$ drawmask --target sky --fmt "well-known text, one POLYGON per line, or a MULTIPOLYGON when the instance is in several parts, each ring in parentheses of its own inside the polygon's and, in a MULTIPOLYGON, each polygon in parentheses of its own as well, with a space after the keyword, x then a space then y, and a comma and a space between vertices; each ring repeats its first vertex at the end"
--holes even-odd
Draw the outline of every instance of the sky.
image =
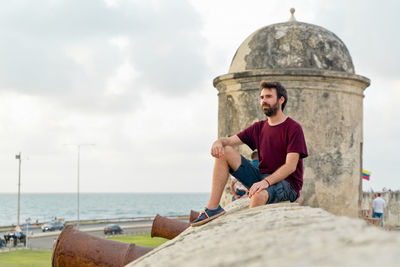
POLYGON ((79 183, 81 192, 210 192, 213 160, 209 153, 212 142, 217 138, 217 90, 211 85, 214 78, 228 72, 231 61, 238 47, 250 34, 264 26, 287 21, 290 16, 289 10, 294 6, 296 20, 321 26, 335 33, 346 45, 352 57, 356 74, 371 78, 371 86, 366 89, 364 101, 364 140, 363 167, 372 172, 370 181, 363 183, 363 190, 400 189, 400 181, 396 176, 400 162, 397 152, 400 148, 400 113, 396 108, 400 100, 400 38, 398 34, 400 1, 280 0, 215 1, 163 0, 16 0, 2 2, 0 11, 0 137, 0 193, 14 193, 18 191, 18 161, 14 156, 21 152, 21 193, 50 192, 77 192, 79 144, 79 183))

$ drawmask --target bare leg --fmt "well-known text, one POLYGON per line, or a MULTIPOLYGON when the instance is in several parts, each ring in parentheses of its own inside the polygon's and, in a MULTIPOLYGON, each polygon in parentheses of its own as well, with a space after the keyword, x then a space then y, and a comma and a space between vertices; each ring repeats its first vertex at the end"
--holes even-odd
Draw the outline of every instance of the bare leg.
POLYGON ((250 198, 250 203, 249 207, 252 208, 259 206, 264 205, 267 203, 268 199, 269 196, 267 191, 266 190, 262 190, 254 195, 250 198))
POLYGON ((235 150, 229 146, 224 147, 224 156, 220 158, 216 158, 214 168, 213 175, 212 188, 210 198, 206 208, 210 209, 214 209, 218 207, 223 191, 228 179, 229 175, 229 167, 233 169, 233 170, 237 170, 241 163, 241 158, 240 153, 235 150))

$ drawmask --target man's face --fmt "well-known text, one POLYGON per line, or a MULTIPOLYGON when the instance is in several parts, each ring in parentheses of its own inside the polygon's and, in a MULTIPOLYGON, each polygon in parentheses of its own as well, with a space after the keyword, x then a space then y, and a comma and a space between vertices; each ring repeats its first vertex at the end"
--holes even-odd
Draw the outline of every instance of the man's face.
POLYGON ((276 89, 272 88, 272 89, 265 88, 261 91, 260 98, 260 102, 261 108, 266 116, 270 117, 276 114, 280 108, 280 104, 277 98, 277 94, 276 89))

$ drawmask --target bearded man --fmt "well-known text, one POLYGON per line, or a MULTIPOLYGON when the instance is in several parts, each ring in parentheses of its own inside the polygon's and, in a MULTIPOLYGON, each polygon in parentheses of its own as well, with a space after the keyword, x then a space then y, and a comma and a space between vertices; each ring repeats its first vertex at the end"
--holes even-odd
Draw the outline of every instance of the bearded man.
POLYGON ((286 201, 294 202, 299 197, 303 182, 303 160, 308 154, 304 135, 300 124, 284 114, 283 111, 288 99, 286 89, 278 82, 261 81, 260 86, 260 105, 267 119, 255 123, 234 136, 219 139, 214 142, 211 149, 211 154, 215 159, 211 194, 207 205, 196 220, 192 222, 191 226, 199 226, 224 214, 225 210, 219 204, 225 186, 230 174, 238 180, 249 189, 250 208, 262 205, 286 201), (258 149, 259 167, 258 169, 232 147, 245 144, 252 150, 258 149))

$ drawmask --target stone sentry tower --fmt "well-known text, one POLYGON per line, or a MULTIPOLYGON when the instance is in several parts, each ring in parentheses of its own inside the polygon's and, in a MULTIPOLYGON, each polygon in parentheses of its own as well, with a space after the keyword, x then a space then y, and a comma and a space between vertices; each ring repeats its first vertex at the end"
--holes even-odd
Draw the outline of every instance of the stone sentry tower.
MULTIPOLYGON (((302 124, 310 156, 304 160, 304 182, 301 196, 304 200, 303 204, 322 208, 337 215, 357 216, 361 184, 363 132, 363 91, 371 84, 368 78, 356 75, 351 57, 344 43, 333 33, 319 26, 296 21, 293 15, 295 9, 291 9, 292 16, 288 22, 275 24, 264 27, 251 34, 239 47, 233 59, 228 73, 214 78, 214 85, 219 92, 218 137, 232 136, 256 121, 266 119, 259 106, 259 84, 261 80, 280 81, 288 91, 288 102, 284 113, 302 124)), ((221 203, 225 206, 230 200, 229 187, 227 186, 221 203)), ((248 158, 252 151, 244 145, 237 149, 248 158)))

